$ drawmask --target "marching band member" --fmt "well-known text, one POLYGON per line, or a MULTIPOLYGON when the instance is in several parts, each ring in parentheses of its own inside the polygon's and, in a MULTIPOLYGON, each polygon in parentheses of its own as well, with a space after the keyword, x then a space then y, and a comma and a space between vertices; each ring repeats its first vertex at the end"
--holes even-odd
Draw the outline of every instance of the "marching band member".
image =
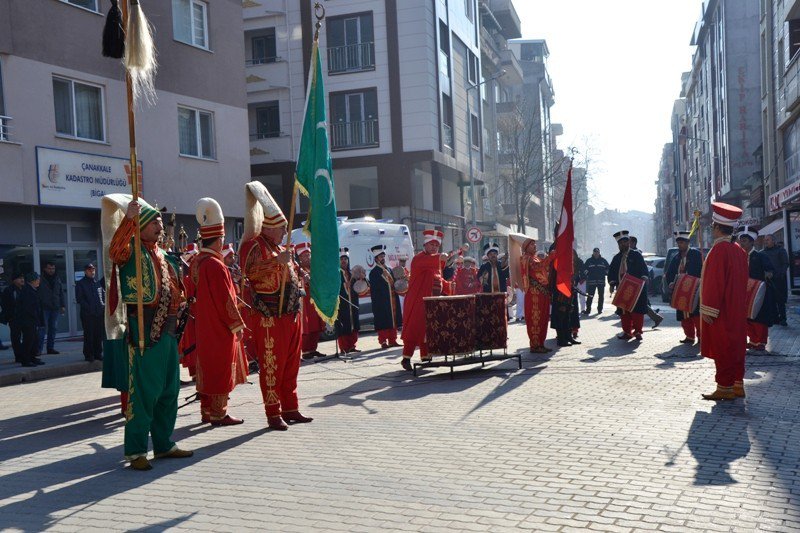
POLYGON ((287 220, 276 202, 262 183, 256 181, 246 184, 246 200, 245 231, 240 249, 240 266, 255 295, 252 305, 254 309, 249 326, 252 331, 259 363, 259 379, 269 428, 275 430, 288 430, 287 423, 305 423, 314 420, 299 413, 297 389, 297 379, 301 358, 302 319, 300 315, 301 287, 297 264, 293 260, 291 251, 281 244, 287 232, 287 220))
POLYGON ((747 312, 746 308, 748 273, 747 255, 740 246, 730 241, 736 222, 742 215, 742 210, 734 206, 718 202, 712 202, 713 209, 711 230, 714 242, 702 268, 700 305, 701 321, 701 332, 700 336, 701 354, 715 361, 717 389, 712 393, 701 395, 708 400, 727 400, 745 396, 743 382, 745 367, 747 312))
POLYGON ((197 363, 196 354, 196 347, 195 322, 192 309, 191 308, 195 298, 195 287, 190 278, 189 273, 189 269, 192 261, 199 253, 199 246, 195 243, 189 243, 181 255, 183 263, 182 267, 183 277, 182 279, 189 312, 184 329, 179 342, 179 350, 181 366, 187 369, 192 380, 195 380, 197 363))
POLYGON ((413 370, 411 359, 416 348, 420 348, 420 358, 424 361, 429 359, 428 351, 425 337, 425 329, 426 313, 423 298, 441 294, 443 285, 442 274, 442 256, 439 251, 444 236, 442 231, 432 229, 423 230, 424 242, 423 251, 415 255, 412 261, 408 290, 403 311, 403 328, 402 332, 403 350, 402 367, 409 371, 413 370))
POLYGON ((370 248, 375 260, 375 265, 371 270, 369 274, 370 293, 374 318, 374 326, 382 349, 401 346, 397 341, 398 328, 402 325, 402 314, 399 298, 394 286, 396 281, 390 269, 385 266, 386 252, 386 245, 377 245, 370 248))
POLYGON ((321 333, 325 330, 325 325, 321 318, 313 306, 310 294, 311 245, 309 241, 295 245, 295 252, 298 258, 300 269, 305 290, 302 305, 303 328, 302 341, 302 358, 308 360, 318 357, 324 357, 326 356, 318 351, 319 338, 321 333))
POLYGON ((521 263, 522 283, 524 294, 524 308, 525 322, 529 340, 531 353, 546 353, 552 351, 544 346, 550 317, 550 290, 549 283, 551 266, 555 256, 555 251, 544 257, 537 256, 537 245, 535 239, 529 239, 523 242, 521 263))
MULTIPOLYGON (((701 251, 690 247, 690 231, 679 231, 674 233, 678 253, 671 261, 667 268, 665 275, 669 288, 674 290, 676 278, 680 274, 684 274, 698 278, 701 276, 703 260, 701 251)), ((690 314, 676 309, 676 318, 681 323, 685 336, 681 343, 693 345, 700 332, 699 303, 698 307, 690 314)))
POLYGON ((351 273, 349 259, 349 248, 340 248, 340 298, 338 314, 335 325, 339 348, 344 354, 361 352, 356 348, 360 328, 359 305, 359 296, 353 288, 353 284, 357 281, 351 273))
POLYGON ((476 294, 482 292, 482 286, 478 278, 478 270, 476 267, 476 261, 474 257, 468 256, 463 259, 463 267, 456 272, 455 281, 455 295, 465 295, 476 294))
POLYGON ((749 278, 765 282, 765 294, 762 306, 756 318, 747 322, 747 333, 749 340, 746 347, 757 352, 766 350, 769 327, 778 322, 778 315, 774 287, 771 282, 774 274, 774 268, 769 258, 765 254, 754 249, 755 241, 759 233, 753 228, 748 226, 743 226, 737 234, 738 243, 748 255, 749 278))
MULTIPOLYGON (((403 269, 405 275, 404 277, 410 284, 410 272, 406 264, 408 260, 408 256, 404 254, 398 255, 398 266, 403 269)), ((407 293, 407 288, 406 291, 399 295, 400 302, 401 314, 403 313, 405 297, 407 293)))
POLYGON ((160 212, 142 200, 132 201, 130 195, 108 195, 103 199, 114 203, 126 213, 114 232, 109 247, 109 259, 114 265, 111 275, 108 304, 110 315, 115 315, 119 304, 126 306, 129 377, 128 400, 126 414, 124 454, 134 470, 148 470, 152 468, 147 458, 148 448, 148 437, 152 437, 155 457, 183 458, 193 456, 193 451, 178 448, 171 438, 175 426, 180 380, 178 348, 175 333, 178 312, 183 299, 177 260, 165 253, 157 244, 164 228, 160 212), (144 322, 145 348, 142 354, 138 347, 137 305, 138 289, 134 249, 135 217, 138 213, 141 240, 142 294, 144 305, 144 322))
POLYGON ((484 293, 501 292, 506 292, 508 283, 509 273, 508 265, 502 265, 498 260, 500 249, 496 243, 488 243, 483 247, 488 261, 481 266, 478 272, 478 276, 482 283, 484 293))
POLYGON ((240 425, 244 420, 231 416, 227 411, 228 395, 247 373, 245 360, 241 357, 241 340, 244 323, 238 309, 236 290, 222 254, 225 233, 223 213, 218 203, 213 198, 201 198, 196 205, 196 217, 200 224, 201 250, 190 266, 189 277, 195 289, 195 301, 192 305, 195 322, 197 364, 196 385, 201 406, 201 421, 217 426, 240 425))
MULTIPOLYGON (((618 244, 619 252, 613 258, 608 271, 608 281, 612 291, 618 287, 626 274, 648 280, 648 269, 640 252, 630 248, 629 231, 619 231, 613 235, 618 244)), ((622 340, 628 340, 634 337, 641 342, 644 319, 644 315, 647 311, 647 296, 645 287, 641 292, 632 313, 618 309, 617 313, 620 314, 623 332, 617 337, 622 340)))

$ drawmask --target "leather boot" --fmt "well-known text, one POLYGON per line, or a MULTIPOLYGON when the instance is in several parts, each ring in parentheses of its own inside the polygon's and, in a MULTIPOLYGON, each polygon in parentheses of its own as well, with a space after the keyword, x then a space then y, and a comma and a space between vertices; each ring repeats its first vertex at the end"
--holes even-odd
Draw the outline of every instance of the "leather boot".
POLYGON ((284 412, 282 415, 283 420, 287 423, 310 423, 314 418, 304 416, 298 411, 292 411, 290 412, 284 412))
POLYGON ((181 449, 176 446, 171 451, 155 454, 154 458, 187 458, 193 456, 193 451, 181 449))
POLYGON ((242 424, 244 421, 243 419, 239 419, 232 416, 230 414, 226 414, 224 417, 218 420, 210 420, 211 426, 226 426, 242 424))
POLYGON ((724 387, 717 384, 717 389, 713 393, 707 394, 702 394, 703 399, 715 401, 728 400, 732 400, 736 398, 733 387, 724 387))
POLYGON ((148 459, 144 456, 140 456, 130 462, 130 468, 135 470, 144 471, 151 470, 152 466, 148 459))
POLYGON ((280 431, 284 431, 288 430, 288 426, 279 415, 278 417, 268 417, 268 428, 272 430, 280 431))
POLYGON ((413 371, 413 367, 410 358, 404 357, 403 356, 401 363, 402 368, 407 371, 413 371))
POLYGON ((734 393, 737 398, 745 398, 746 396, 745 390, 744 388, 743 381, 736 381, 734 382, 733 391, 734 393))

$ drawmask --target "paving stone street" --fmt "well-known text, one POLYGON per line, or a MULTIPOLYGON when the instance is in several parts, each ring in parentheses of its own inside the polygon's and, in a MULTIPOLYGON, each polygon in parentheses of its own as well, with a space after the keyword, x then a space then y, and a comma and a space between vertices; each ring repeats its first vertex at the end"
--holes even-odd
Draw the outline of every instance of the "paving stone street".
MULTIPOLYGON (((201 424, 197 402, 180 409, 175 436, 180 445, 196 450, 193 459, 156 460, 148 473, 126 469, 122 456, 123 425, 116 393, 100 388, 98 372, 0 387, 0 529, 15 531, 162 530, 211 531, 510 531, 800 531, 800 430, 798 316, 793 310, 789 328, 772 327, 771 355, 747 356, 746 400, 716 404, 702 400, 699 393, 713 390, 714 364, 697 356, 699 349, 678 344, 682 333, 671 311, 662 307, 667 318, 658 330, 647 330, 642 343, 618 341, 618 321, 610 311, 583 321, 581 345, 543 355, 528 354, 524 324, 509 325, 510 351, 524 350, 522 371, 511 361, 473 370, 459 369, 452 381, 445 370, 425 371, 417 379, 400 369, 398 350, 380 351, 374 334, 358 342, 363 351, 352 362, 330 359, 302 366, 299 385, 302 412, 315 418, 312 424, 295 426, 286 432, 268 432, 257 384, 240 386, 231 396, 231 414, 245 418, 245 424, 221 429, 201 424)), ((182 398, 193 393, 186 385, 182 398)), ((331 342, 322 351, 333 352, 331 342)))

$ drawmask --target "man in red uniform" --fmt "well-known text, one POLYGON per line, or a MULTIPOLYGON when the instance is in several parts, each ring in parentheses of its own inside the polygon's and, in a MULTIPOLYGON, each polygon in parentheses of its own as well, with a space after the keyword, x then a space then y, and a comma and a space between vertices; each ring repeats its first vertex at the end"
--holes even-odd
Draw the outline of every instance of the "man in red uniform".
POLYGON ((228 396, 237 383, 236 376, 247 371, 241 367, 241 339, 244 323, 238 309, 236 291, 222 255, 224 236, 224 217, 219 205, 213 198, 201 198, 196 205, 196 216, 200 226, 201 247, 200 252, 190 265, 189 278, 195 289, 192 313, 195 318, 197 363, 196 386, 200 400, 202 422, 218 426, 242 424, 243 420, 231 416, 227 411, 228 396))
POLYGON ((297 381, 301 357, 302 318, 300 314, 301 288, 299 268, 292 258, 292 252, 281 244, 287 232, 287 220, 275 201, 262 183, 255 181, 246 184, 246 197, 245 232, 240 250, 240 265, 254 292, 253 309, 249 326, 253 331, 259 365, 259 378, 269 429, 282 430, 288 429, 287 423, 300 423, 311 422, 312 418, 303 416, 298 410, 297 381))
POLYGON ((546 353, 552 350, 544 346, 550 317, 551 302, 549 285, 551 265, 555 257, 554 251, 544 258, 537 257, 537 247, 535 239, 529 239, 523 244, 521 262, 522 283, 525 296, 524 306, 526 327, 529 338, 531 353, 546 353))
POLYGON ((748 267, 746 254, 739 245, 731 242, 734 226, 743 213, 741 209, 724 203, 712 202, 713 211, 711 228, 714 242, 702 267, 700 309, 702 323, 700 339, 701 355, 715 360, 717 389, 711 394, 703 394, 703 398, 709 400, 727 400, 745 396, 743 381, 745 370, 746 336, 747 327, 746 314, 746 290, 748 279, 748 267))
POLYGON ((457 270, 454 281, 455 291, 455 295, 465 295, 476 294, 482 292, 482 286, 478 277, 478 270, 476 266, 476 260, 472 257, 468 256, 463 259, 463 267, 457 270))
POLYGON ((436 229, 423 230, 424 240, 423 251, 414 256, 411 265, 409 288, 405 298, 403 313, 403 327, 401 337, 404 345, 403 352, 402 367, 406 370, 413 370, 411 359, 416 348, 420 348, 420 357, 423 361, 429 359, 427 345, 425 337, 425 329, 426 313, 423 298, 442 294, 442 260, 439 251, 444 234, 436 229))
POLYGON ((319 353, 318 348, 319 338, 321 333, 325 328, 324 323, 319 315, 313 306, 310 295, 311 244, 308 242, 304 242, 295 246, 295 252, 299 261, 299 265, 305 290, 302 303, 303 328, 302 341, 302 358, 308 360, 318 357, 325 357, 325 354, 319 353))
MULTIPOLYGON (((195 320, 190 310, 185 326, 179 342, 179 351, 181 358, 181 365, 188 370, 193 381, 196 377, 196 368, 197 364, 196 351, 195 320)), ((196 243, 189 243, 184 251, 181 255, 184 290, 190 309, 193 302, 195 297, 195 287, 189 277, 189 268, 193 259, 199 254, 199 248, 196 243)))

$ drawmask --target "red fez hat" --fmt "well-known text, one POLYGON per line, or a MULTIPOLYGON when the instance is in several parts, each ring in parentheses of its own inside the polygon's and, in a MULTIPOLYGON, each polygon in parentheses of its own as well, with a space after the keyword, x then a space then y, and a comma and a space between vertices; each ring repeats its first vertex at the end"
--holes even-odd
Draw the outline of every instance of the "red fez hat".
POLYGON ((743 213, 742 209, 732 205, 720 202, 712 202, 713 213, 712 216, 712 221, 718 224, 729 226, 735 226, 737 220, 741 217, 743 213))

